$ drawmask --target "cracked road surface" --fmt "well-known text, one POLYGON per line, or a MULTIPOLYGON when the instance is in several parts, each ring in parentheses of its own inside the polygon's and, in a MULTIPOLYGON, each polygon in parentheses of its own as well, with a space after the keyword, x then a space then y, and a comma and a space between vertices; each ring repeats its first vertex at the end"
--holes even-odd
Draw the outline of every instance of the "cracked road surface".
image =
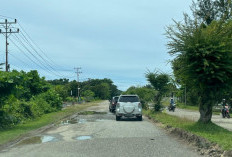
POLYGON ((168 135, 162 130, 145 118, 141 121, 137 121, 136 119, 123 119, 120 121, 115 121, 115 114, 108 112, 108 101, 103 101, 97 106, 91 107, 86 110, 91 111, 95 111, 90 114, 86 112, 82 114, 77 114, 72 116, 68 119, 63 121, 58 125, 48 130, 42 134, 29 137, 9 148, 0 152, 0 157, 43 157, 47 156, 56 157, 115 157, 131 157, 129 156, 138 157, 186 157, 184 156, 193 157, 201 156, 193 149, 182 142, 168 135))

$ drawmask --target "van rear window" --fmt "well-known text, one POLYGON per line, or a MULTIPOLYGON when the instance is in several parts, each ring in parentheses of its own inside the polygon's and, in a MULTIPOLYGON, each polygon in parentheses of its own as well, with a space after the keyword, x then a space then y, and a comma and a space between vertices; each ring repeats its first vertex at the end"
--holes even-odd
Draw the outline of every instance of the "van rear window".
POLYGON ((136 96, 121 96, 119 102, 139 102, 139 98, 136 96))
POLYGON ((115 97, 114 100, 117 101, 118 101, 119 97, 115 97))

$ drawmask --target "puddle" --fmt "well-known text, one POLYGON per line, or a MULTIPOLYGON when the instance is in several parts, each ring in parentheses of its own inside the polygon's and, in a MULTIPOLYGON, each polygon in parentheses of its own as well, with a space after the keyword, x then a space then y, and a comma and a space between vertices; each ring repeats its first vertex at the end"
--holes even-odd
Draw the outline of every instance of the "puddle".
POLYGON ((65 125, 74 124, 78 123, 77 120, 73 119, 71 120, 67 120, 61 121, 60 125, 65 125))
POLYGON ((15 145, 24 145, 33 144, 37 144, 42 143, 41 138, 40 136, 36 136, 34 137, 28 138, 24 140, 21 141, 17 144, 15 145))
POLYGON ((52 136, 44 136, 42 137, 41 138, 41 142, 43 143, 50 142, 54 142, 59 140, 52 136))
POLYGON ((75 119, 71 119, 73 120, 69 120, 68 123, 71 124, 76 124, 77 122, 77 120, 75 119))
POLYGON ((52 136, 47 136, 48 135, 44 136, 37 136, 25 139, 16 144, 17 146, 21 145, 36 144, 44 143, 49 142, 54 142, 58 141, 58 139, 52 136))
POLYGON ((69 125, 68 120, 64 120, 66 121, 61 121, 61 125, 68 125, 68 123, 69 125))
MULTIPOLYGON (((96 122, 109 121, 109 120, 106 119, 97 119, 96 122)), ((110 121, 112 121, 110 120, 110 121)))
POLYGON ((80 140, 89 140, 93 138, 90 136, 80 136, 75 139, 80 140))
POLYGON ((88 121, 85 119, 79 119, 78 123, 86 123, 88 121))

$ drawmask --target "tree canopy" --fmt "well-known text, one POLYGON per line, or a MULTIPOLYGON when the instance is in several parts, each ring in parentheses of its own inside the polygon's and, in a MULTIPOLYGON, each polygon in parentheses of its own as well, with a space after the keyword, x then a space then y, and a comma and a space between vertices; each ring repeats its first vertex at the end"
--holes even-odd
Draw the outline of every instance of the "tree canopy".
MULTIPOLYGON (((170 39, 167 45, 169 49, 169 53, 175 57, 172 62, 173 67, 175 76, 179 79, 185 84, 187 84, 193 88, 197 93, 199 97, 199 109, 201 115, 199 121, 204 122, 210 122, 212 115, 212 106, 221 99, 221 95, 227 91, 231 90, 232 80, 232 21, 227 18, 226 20, 222 18, 222 11, 221 14, 217 13, 213 19, 212 17, 212 21, 205 19, 205 21, 198 18, 200 16, 205 17, 200 14, 196 16, 193 20, 187 15, 185 14, 183 23, 175 21, 174 25, 167 27, 166 33, 168 38, 170 39)), ((214 5, 210 7, 216 7, 216 0, 214 4, 208 4, 213 1, 206 0, 204 1, 198 1, 200 10, 203 15, 204 11, 201 5, 205 4, 205 6, 210 5, 214 5)), ((223 15, 228 15, 225 12, 223 15)))

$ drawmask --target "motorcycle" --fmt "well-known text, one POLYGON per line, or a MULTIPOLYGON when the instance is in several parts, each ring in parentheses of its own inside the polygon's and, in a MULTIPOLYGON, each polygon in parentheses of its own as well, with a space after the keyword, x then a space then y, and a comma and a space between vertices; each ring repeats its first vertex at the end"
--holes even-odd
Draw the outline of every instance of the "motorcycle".
POLYGON ((170 104, 170 106, 168 108, 169 111, 173 111, 174 113, 176 106, 176 104, 174 103, 172 104, 170 104))
POLYGON ((223 110, 222 108, 222 117, 225 118, 225 117, 230 118, 229 110, 229 106, 227 105, 226 104, 223 110))

